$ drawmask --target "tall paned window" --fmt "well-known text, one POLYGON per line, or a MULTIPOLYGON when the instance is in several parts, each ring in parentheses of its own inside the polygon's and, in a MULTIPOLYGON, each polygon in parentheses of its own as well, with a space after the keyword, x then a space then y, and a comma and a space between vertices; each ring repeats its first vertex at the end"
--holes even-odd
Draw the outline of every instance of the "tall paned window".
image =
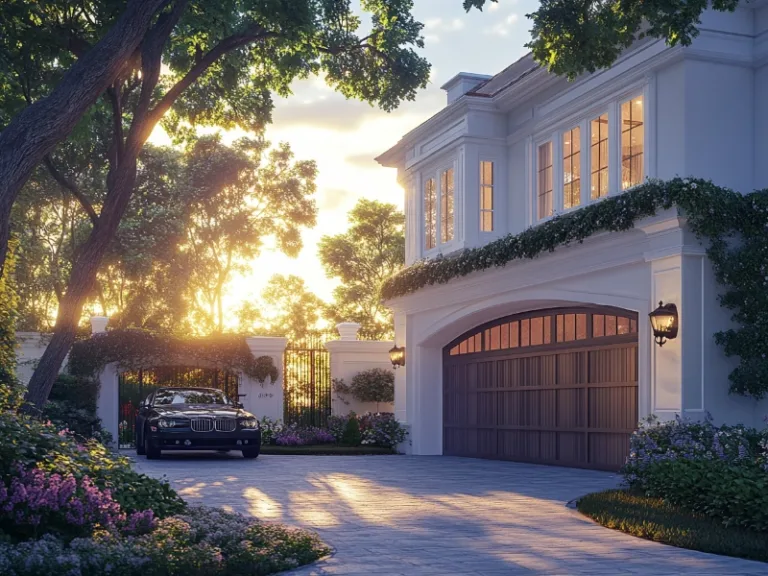
POLYGON ((553 159, 552 142, 546 142, 538 147, 537 177, 537 214, 539 219, 552 216, 553 212, 553 159))
POLYGON ((441 243, 446 243, 452 241, 454 234, 454 171, 452 168, 443 171, 440 176, 440 212, 441 216, 440 237, 441 243))
POLYGON ((608 116, 605 114, 593 119, 590 123, 590 198, 594 200, 608 195, 608 156, 608 116))
POLYGON ((642 183, 644 176, 643 164, 644 154, 643 97, 639 96, 623 103, 621 107, 621 155, 622 159, 621 180, 622 189, 625 190, 642 183))
POLYGON ((581 162, 580 147, 580 128, 575 126, 572 130, 566 131, 563 135, 563 206, 566 210, 580 205, 581 186, 580 179, 581 162))
POLYGON ((480 161, 480 230, 483 232, 492 232, 494 228, 493 219, 494 183, 494 173, 493 162, 487 161, 480 161))
POLYGON ((437 210, 436 187, 436 183, 434 178, 429 178, 424 185, 424 219, 425 241, 425 248, 428 250, 435 248, 437 240, 437 210))

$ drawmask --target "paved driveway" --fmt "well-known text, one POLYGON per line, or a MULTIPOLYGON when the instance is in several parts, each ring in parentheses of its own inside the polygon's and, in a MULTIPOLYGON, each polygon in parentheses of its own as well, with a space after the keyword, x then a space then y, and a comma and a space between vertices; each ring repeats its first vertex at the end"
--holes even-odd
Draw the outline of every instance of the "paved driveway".
POLYGON ((312 567, 301 569, 295 574, 396 575, 421 576, 452 575, 584 574, 595 575, 640 574, 690 574, 767 575, 768 565, 682 550, 635 538, 600 527, 565 507, 566 502, 585 493, 616 486, 617 476, 598 472, 501 462, 445 457, 376 456, 364 457, 262 456, 255 462, 217 454, 200 456, 170 455, 159 461, 138 460, 137 467, 149 475, 167 476, 177 490, 190 502, 219 506, 272 520, 315 529, 336 551, 334 556, 312 567))

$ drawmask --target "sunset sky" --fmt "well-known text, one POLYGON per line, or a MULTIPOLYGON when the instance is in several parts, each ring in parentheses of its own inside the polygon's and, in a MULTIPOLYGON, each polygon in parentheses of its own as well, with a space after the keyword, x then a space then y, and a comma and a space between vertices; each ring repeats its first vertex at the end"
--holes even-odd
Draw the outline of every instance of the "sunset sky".
MULTIPOLYGON (((323 235, 341 233, 346 227, 346 214, 361 197, 390 202, 402 207, 403 191, 397 184, 395 170, 381 168, 373 158, 395 144, 400 137, 445 106, 446 97, 440 86, 460 71, 494 75, 527 52, 523 45, 528 41, 530 24, 524 14, 534 11, 538 4, 535 0, 501 0, 481 13, 474 10, 467 15, 463 10, 461 0, 415 0, 415 17, 424 24, 425 49, 423 53, 433 66, 429 87, 419 93, 415 101, 403 103, 400 108, 389 114, 363 103, 346 99, 328 87, 318 78, 296 82, 293 97, 277 101, 272 123, 267 132, 267 138, 274 143, 287 140, 298 159, 316 159, 319 170, 316 198, 319 210, 317 226, 303 234, 304 248, 298 258, 290 259, 279 253, 267 252, 253 262, 250 273, 233 281, 228 299, 230 311, 235 311, 245 300, 256 302, 270 277, 275 273, 294 274, 304 278, 309 288, 322 298, 329 299, 335 283, 326 278, 316 252, 316 244, 323 235)), ((166 138, 156 133, 152 139, 159 144, 166 138)), ((235 315, 230 313, 231 325, 236 325, 235 315)))

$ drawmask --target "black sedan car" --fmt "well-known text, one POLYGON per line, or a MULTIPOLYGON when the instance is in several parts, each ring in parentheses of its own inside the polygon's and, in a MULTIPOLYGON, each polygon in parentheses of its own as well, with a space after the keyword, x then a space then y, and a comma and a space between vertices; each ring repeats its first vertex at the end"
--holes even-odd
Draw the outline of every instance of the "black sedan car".
POLYGON ((163 450, 212 450, 219 451, 240 450, 245 458, 257 458, 260 452, 261 434, 258 420, 250 413, 244 410, 241 404, 230 399, 221 390, 208 388, 160 388, 150 395, 141 406, 136 418, 136 440, 137 454, 144 455, 149 459, 158 458, 163 450))

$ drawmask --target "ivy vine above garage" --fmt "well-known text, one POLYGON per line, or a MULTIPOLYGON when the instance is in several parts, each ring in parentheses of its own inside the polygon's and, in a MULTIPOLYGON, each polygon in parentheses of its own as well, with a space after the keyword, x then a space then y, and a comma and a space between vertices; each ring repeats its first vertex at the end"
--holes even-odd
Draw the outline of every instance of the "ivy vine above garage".
POLYGON ((668 181, 650 180, 627 192, 558 216, 518 234, 506 236, 483 246, 466 250, 451 256, 417 262, 387 280, 382 289, 382 297, 387 300, 413 293, 427 286, 445 283, 472 273, 506 265, 516 260, 533 259, 542 254, 573 243, 580 243, 597 233, 625 231, 633 228, 637 221, 654 215, 661 210, 675 208, 686 218, 688 227, 705 246, 715 274, 724 291, 719 297, 721 306, 732 311, 734 328, 716 334, 715 339, 728 356, 738 357, 740 362, 730 375, 730 392, 760 399, 768 395, 768 239, 768 189, 743 195, 704 180, 676 178, 668 181))
POLYGON ((278 370, 270 356, 254 357, 243 336, 226 334, 195 338, 184 338, 138 329, 118 329, 98 334, 74 344, 69 354, 69 369, 72 374, 93 377, 108 364, 116 363, 123 369, 133 370, 172 365, 205 366, 240 372, 263 383, 270 377, 272 384, 278 379, 278 370))

